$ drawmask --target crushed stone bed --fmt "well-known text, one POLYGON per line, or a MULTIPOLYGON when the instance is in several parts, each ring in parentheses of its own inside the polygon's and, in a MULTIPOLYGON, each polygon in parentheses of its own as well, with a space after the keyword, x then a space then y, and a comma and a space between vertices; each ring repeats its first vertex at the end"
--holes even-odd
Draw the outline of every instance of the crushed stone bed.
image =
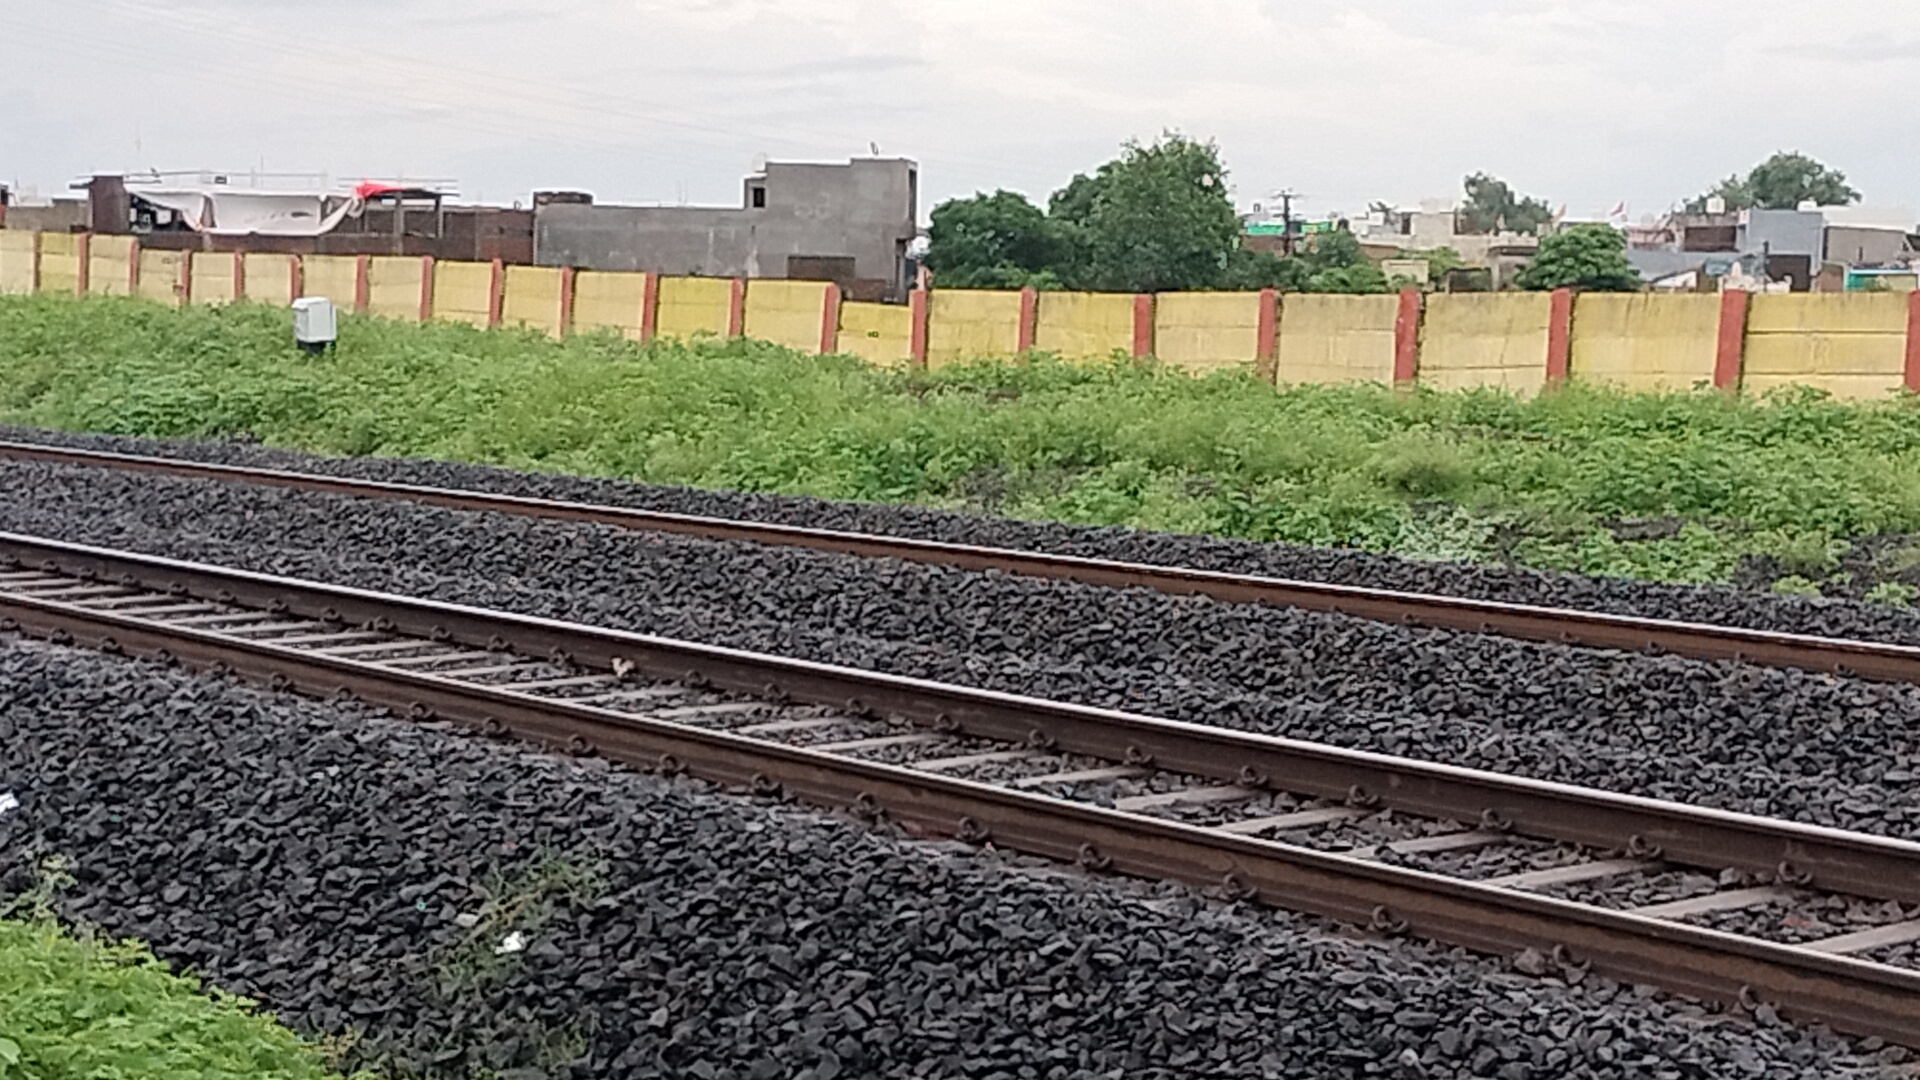
POLYGON ((261 1001, 309 1035, 360 1033, 348 1060, 444 1076, 611 1078, 1092 1077, 1810 1077, 1906 1075, 1907 1052, 1778 1025, 1765 1011, 1751 1024, 1589 976, 1572 985, 1518 975, 1505 964, 1415 943, 1357 939, 1315 919, 1206 901, 1185 889, 1102 879, 968 848, 898 839, 824 815, 400 722, 359 706, 315 703, 160 666, 0 636, 0 783, 20 804, 0 817, 0 898, 30 887, 29 859, 60 856, 75 879, 58 900, 64 916, 150 941, 161 956, 261 1001))

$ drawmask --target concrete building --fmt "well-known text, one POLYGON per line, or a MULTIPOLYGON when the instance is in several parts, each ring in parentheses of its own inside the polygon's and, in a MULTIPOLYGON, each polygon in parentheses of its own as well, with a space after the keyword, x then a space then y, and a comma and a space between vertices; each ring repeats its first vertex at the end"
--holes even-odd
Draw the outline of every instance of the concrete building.
POLYGON ((917 236, 917 164, 907 159, 855 158, 846 164, 772 163, 744 180, 738 208, 595 206, 589 196, 538 194, 535 200, 535 260, 539 265, 728 277, 794 278, 835 281, 854 298, 899 300, 907 290, 908 247, 917 236))

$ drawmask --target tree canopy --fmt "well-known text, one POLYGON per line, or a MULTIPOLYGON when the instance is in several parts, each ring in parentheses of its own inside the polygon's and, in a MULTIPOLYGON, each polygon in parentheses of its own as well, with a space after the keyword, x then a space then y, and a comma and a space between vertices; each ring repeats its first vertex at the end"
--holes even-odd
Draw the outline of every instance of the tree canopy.
POLYGON ((1593 291, 1638 291, 1642 282, 1625 257, 1626 241, 1624 234, 1606 224, 1588 223, 1571 226, 1542 239, 1536 255, 1515 277, 1515 284, 1522 289, 1547 290, 1564 287, 1593 291))
POLYGON ((1708 197, 1718 196, 1724 199, 1729 210, 1753 208, 1768 209, 1792 209, 1809 200, 1819 206, 1839 206, 1857 202, 1861 197, 1860 192, 1848 185, 1844 174, 1798 152, 1780 151, 1752 168, 1745 176, 1733 175, 1690 203, 1688 209, 1694 213, 1704 212, 1708 197))
POLYGON ((1470 234, 1492 234, 1497 232, 1536 233, 1539 227, 1552 219, 1552 212, 1545 200, 1517 195, 1507 183, 1488 174, 1478 172, 1464 178, 1466 202, 1459 214, 1461 231, 1470 234))
POLYGON ((941 203, 931 214, 926 265, 939 276, 942 284, 963 288, 1059 287, 1057 272, 1072 250, 1059 225, 1021 194, 1002 190, 941 203))
POLYGON ((1020 194, 1003 191, 944 202, 933 211, 927 264, 942 286, 968 288, 1065 287, 1090 290, 1138 292, 1273 287, 1297 291, 1386 291, 1386 280, 1347 232, 1323 234, 1298 255, 1287 257, 1248 251, 1241 247, 1242 226, 1227 187, 1227 172, 1216 145, 1171 132, 1149 144, 1129 142, 1119 156, 1090 174, 1078 174, 1052 195, 1044 212, 1020 194))

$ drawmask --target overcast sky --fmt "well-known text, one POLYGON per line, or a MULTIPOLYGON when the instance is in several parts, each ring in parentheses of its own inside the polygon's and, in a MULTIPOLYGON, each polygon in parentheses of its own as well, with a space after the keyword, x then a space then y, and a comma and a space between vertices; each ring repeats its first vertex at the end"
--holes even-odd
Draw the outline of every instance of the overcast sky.
POLYGON ((92 170, 209 168, 456 179, 464 196, 508 203, 539 187, 587 188, 604 201, 732 203, 754 158, 833 160, 878 149, 922 162, 922 216, 938 199, 1006 186, 1043 198, 1071 175, 1111 157, 1124 140, 1172 129, 1219 140, 1242 206, 1291 186, 1310 215, 1455 194, 1463 173, 1485 169, 1580 216, 1626 202, 1633 217, 1660 211, 1782 147, 1803 150, 1845 171, 1870 205, 1920 207, 1920 4, 1910 0, 941 0, 6 0, 0 7, 0 177, 48 191, 92 170))

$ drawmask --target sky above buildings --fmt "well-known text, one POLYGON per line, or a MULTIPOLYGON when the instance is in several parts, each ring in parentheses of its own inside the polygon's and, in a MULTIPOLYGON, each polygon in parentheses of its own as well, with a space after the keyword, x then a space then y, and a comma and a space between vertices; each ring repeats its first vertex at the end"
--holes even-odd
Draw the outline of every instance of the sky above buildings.
POLYGON ((90 171, 205 168, 457 179, 462 195, 506 204, 540 188, 588 189, 604 201, 734 203, 754 159, 840 160, 873 150, 922 162, 922 215, 941 199, 1005 186, 1039 198, 1116 153, 1122 141, 1173 129, 1219 141, 1242 206, 1292 187, 1309 215, 1455 195, 1465 172, 1486 170, 1576 216, 1603 214, 1624 201, 1632 218, 1662 211, 1778 149, 1799 149, 1843 170, 1871 205, 1920 206, 1920 4, 1901 0, 1201 0, 7 0, 0 15, 0 178, 49 192, 90 171))

